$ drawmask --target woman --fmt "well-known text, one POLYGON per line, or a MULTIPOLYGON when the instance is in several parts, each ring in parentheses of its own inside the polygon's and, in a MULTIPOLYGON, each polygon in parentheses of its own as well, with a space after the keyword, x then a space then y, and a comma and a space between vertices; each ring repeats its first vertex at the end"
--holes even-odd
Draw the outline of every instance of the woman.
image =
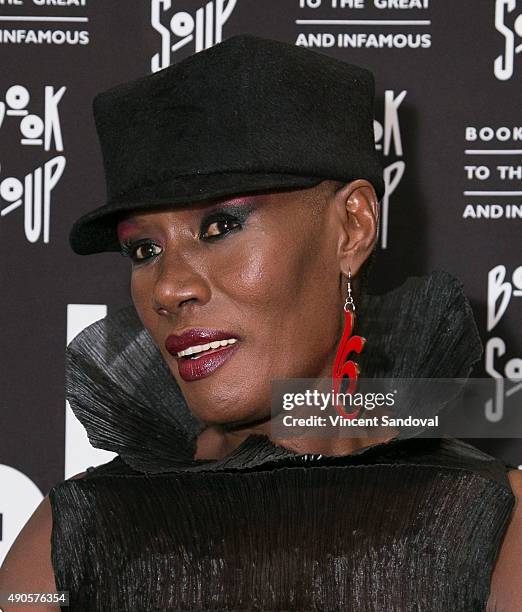
POLYGON ((69 590, 72 610, 453 610, 520 610, 522 591, 515 576, 522 552, 521 474, 459 440, 397 436, 376 440, 362 430, 359 437, 276 436, 272 431, 271 380, 330 377, 343 330, 344 304, 356 303, 358 332, 368 339, 358 360, 363 376, 387 378, 457 378, 466 376, 481 354, 476 327, 460 284, 443 272, 411 280, 385 296, 366 296, 361 285, 376 240, 379 199, 383 192, 382 175, 375 152, 372 127, 373 81, 368 71, 291 45, 239 35, 158 73, 98 95, 93 106, 105 162, 109 203, 80 218, 71 231, 71 247, 80 254, 119 250, 132 261, 131 286, 133 305, 87 328, 67 348, 67 397, 94 445, 118 452, 118 458, 53 488, 14 544, 2 572, 0 590, 37 591, 69 590))

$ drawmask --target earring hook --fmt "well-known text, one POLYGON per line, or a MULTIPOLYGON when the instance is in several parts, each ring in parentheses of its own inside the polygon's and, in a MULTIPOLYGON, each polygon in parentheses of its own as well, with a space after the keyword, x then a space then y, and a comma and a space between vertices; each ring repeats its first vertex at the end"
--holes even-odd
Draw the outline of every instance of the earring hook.
POLYGON ((348 273, 347 296, 344 305, 344 311, 346 312, 350 311, 355 314, 355 303, 353 299, 352 292, 352 281, 351 268, 349 267, 348 273))

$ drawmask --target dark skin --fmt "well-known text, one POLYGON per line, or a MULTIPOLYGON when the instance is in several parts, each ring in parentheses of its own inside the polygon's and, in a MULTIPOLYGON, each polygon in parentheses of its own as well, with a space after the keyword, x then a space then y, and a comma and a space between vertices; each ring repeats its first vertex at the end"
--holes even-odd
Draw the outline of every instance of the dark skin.
MULTIPOLYGON (((374 247, 376 238, 378 203, 373 188, 367 181, 359 180, 346 185, 326 180, 317 188, 268 194, 249 195, 184 209, 136 212, 118 226, 120 241, 130 241, 132 262, 131 291, 137 313, 162 353, 192 412, 208 426, 198 441, 196 458, 219 458, 229 453, 252 433, 270 433, 270 380, 290 378, 322 378, 330 375, 342 330, 346 280, 349 267, 354 278, 374 247), (180 377, 176 358, 165 349, 165 340, 170 335, 194 327, 222 329, 239 338, 237 351, 231 359, 209 377, 187 382, 180 377)), ((368 443, 368 439, 287 439, 284 444, 299 451, 344 454, 368 443)))
MULTIPOLYGON (((345 185, 329 180, 312 189, 244 196, 199 204, 176 210, 136 212, 120 230, 129 239, 148 239, 154 244, 140 250, 139 256, 154 255, 149 262, 132 267, 132 297, 138 314, 164 356, 191 409, 208 426, 198 439, 196 458, 219 458, 233 451, 250 433, 270 433, 270 378, 329 376, 342 328, 342 313, 349 267, 355 278, 375 245, 378 209, 373 187, 362 179, 345 185), (165 350, 165 337, 195 326, 232 330, 241 337, 239 350, 226 364, 202 380, 187 382, 180 378, 175 358, 165 350), (231 229, 224 237, 209 241, 201 238, 202 220, 219 204, 237 212, 250 210, 239 229, 232 223, 206 225, 205 236, 231 229)), ((50 555, 52 519, 49 497, 45 498, 19 535, 0 570, 0 591, 34 592, 56 590, 50 555)), ((518 574, 522 551, 522 472, 513 469, 508 475, 517 503, 498 556, 492 580, 487 612, 514 612, 521 609, 522 589, 518 574)), ((373 442, 367 437, 318 439, 302 438, 276 441, 296 451, 342 455, 373 442)), ((57 608, 30 606, 26 610, 48 610, 57 608)), ((26 609, 3 607, 6 612, 26 609)))

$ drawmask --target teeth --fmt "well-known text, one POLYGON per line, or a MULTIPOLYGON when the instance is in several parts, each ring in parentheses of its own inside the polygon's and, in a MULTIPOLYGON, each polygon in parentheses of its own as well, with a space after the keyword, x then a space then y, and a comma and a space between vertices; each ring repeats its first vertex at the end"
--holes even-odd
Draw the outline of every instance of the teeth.
POLYGON ((201 345, 196 345, 189 348, 183 351, 177 352, 177 357, 183 357, 188 356, 206 351, 210 349, 214 349, 228 345, 237 342, 237 338, 232 338, 218 341, 213 341, 209 343, 201 345))

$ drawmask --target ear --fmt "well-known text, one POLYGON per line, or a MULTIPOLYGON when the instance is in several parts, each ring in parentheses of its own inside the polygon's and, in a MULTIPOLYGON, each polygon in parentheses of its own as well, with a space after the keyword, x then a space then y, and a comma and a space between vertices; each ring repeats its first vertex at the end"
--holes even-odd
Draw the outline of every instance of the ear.
POLYGON ((378 200, 374 188, 367 180, 358 179, 345 185, 336 191, 333 197, 335 206, 339 221, 338 258, 341 272, 347 276, 350 268, 352 276, 356 276, 365 261, 371 253, 377 239, 378 217, 378 200))

